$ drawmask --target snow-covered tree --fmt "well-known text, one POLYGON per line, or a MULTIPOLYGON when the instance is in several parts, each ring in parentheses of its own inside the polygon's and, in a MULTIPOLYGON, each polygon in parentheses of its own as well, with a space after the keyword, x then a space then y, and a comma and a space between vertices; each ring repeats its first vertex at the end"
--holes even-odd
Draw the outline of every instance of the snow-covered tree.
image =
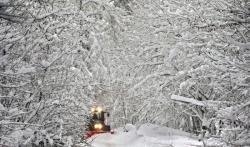
MULTIPOLYGON (((141 120, 146 121, 152 121, 167 125, 173 125, 174 118, 180 118, 175 115, 181 115, 175 111, 171 101, 169 99, 172 93, 178 92, 179 85, 183 82, 189 79, 190 84, 195 83, 195 81, 190 80, 191 77, 187 73, 191 70, 201 66, 203 62, 201 58, 201 47, 207 46, 204 42, 210 34, 205 31, 198 32, 202 20, 198 17, 203 17, 203 13, 209 13, 208 3, 197 2, 187 3, 187 1, 174 2, 176 1, 167 2, 156 1, 153 6, 146 3, 142 3, 137 11, 135 9, 133 12, 138 12, 137 14, 142 22, 141 26, 145 26, 143 30, 137 30, 137 32, 141 33, 141 39, 136 41, 140 42, 141 51, 136 55, 139 57, 136 66, 135 64, 131 73, 137 76, 136 77, 138 82, 130 91, 136 95, 143 93, 143 102, 149 107, 145 107, 141 114, 140 112, 141 120), (150 9, 149 13, 145 10, 150 9)), ((194 80, 199 78, 194 77, 194 80)))
POLYGON ((214 6, 223 6, 220 8, 225 10, 226 6, 224 2, 216 1, 204 2, 172 1, 164 2, 158 1, 153 4, 157 5, 147 5, 145 1, 140 4, 137 10, 131 10, 138 13, 132 15, 139 18, 142 23, 138 26, 145 26, 142 31, 134 25, 135 31, 137 36, 141 37, 140 40, 136 40, 134 44, 141 44, 135 48, 141 50, 138 54, 138 59, 130 72, 136 79, 132 81, 139 81, 130 90, 132 94, 131 99, 127 98, 127 106, 132 106, 126 109, 130 114, 138 123, 149 122, 160 123, 193 132, 198 133, 205 129, 209 133, 216 134, 219 128, 215 126, 219 121, 214 114, 220 106, 214 106, 215 103, 225 104, 222 99, 230 97, 230 81, 228 69, 235 72, 236 68, 230 65, 224 57, 228 54, 227 49, 232 47, 225 40, 221 30, 229 30, 228 26, 237 23, 233 22, 223 22, 226 15, 214 6), (176 108, 176 104, 169 100, 173 93, 204 102, 204 106, 194 105, 189 103, 176 108), (146 8, 151 10, 144 13, 146 8), (134 107, 137 113, 133 113, 134 107), (229 92, 222 93, 226 90, 229 92))
MULTIPOLYGON (((110 73, 106 61, 104 52, 100 42, 101 35, 113 36, 107 33, 114 31, 111 29, 116 25, 111 25, 115 19, 111 17, 112 6, 105 2, 87 1, 28 1, 24 0, 19 2, 27 7, 17 7, 20 9, 13 11, 7 10, 10 14, 17 15, 22 11, 23 23, 15 23, 5 19, 1 19, 1 88, 1 144, 12 146, 23 144, 26 146, 32 146, 50 144, 63 144, 69 146, 81 142, 85 142, 84 135, 86 131, 84 127, 88 113, 89 106, 100 99, 101 94, 105 92, 109 79, 105 79, 110 73)), ((12 4, 11 1, 6 1, 6 4, 12 4)), ((15 6, 18 2, 14 2, 15 6)))
POLYGON ((215 50, 207 56, 212 60, 211 63, 217 63, 216 67, 219 74, 216 84, 217 89, 222 92, 218 92, 220 98, 217 107, 217 121, 221 122, 221 134, 217 134, 222 136, 222 140, 226 142, 228 146, 234 146, 249 145, 249 88, 248 84, 249 80, 249 75, 248 71, 249 65, 249 53, 248 42, 249 38, 248 23, 248 18, 249 2, 245 1, 229 1, 221 3, 225 7, 221 7, 217 6, 218 10, 219 11, 223 12, 225 21, 220 25, 221 30, 221 40, 229 44, 223 48, 215 54, 215 50))

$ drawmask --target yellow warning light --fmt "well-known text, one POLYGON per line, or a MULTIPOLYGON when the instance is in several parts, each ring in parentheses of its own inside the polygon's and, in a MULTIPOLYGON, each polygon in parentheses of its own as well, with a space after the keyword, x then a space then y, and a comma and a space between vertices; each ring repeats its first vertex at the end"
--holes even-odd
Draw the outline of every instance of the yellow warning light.
POLYGON ((91 112, 94 112, 95 110, 95 108, 91 108, 91 112))

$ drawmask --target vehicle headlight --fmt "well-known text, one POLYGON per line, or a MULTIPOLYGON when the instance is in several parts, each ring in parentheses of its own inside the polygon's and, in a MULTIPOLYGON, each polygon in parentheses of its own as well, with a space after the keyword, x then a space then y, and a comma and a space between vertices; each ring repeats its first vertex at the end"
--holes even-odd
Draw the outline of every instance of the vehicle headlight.
POLYGON ((98 128, 98 124, 95 124, 94 127, 96 130, 98 128))
POLYGON ((98 107, 97 110, 99 113, 103 110, 102 109, 101 107, 98 107))
POLYGON ((94 127, 96 129, 102 129, 103 127, 103 125, 98 123, 99 124, 95 124, 94 127))
POLYGON ((103 127, 103 125, 101 124, 99 124, 99 129, 102 129, 103 127))

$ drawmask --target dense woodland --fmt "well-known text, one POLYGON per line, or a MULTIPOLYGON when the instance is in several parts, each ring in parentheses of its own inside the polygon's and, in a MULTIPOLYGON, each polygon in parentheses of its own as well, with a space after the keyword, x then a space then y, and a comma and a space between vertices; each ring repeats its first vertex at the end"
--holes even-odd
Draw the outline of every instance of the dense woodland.
POLYGON ((81 143, 89 144, 85 138, 85 125, 90 106, 101 105, 111 114, 111 124, 113 128, 120 127, 128 123, 134 124, 139 128, 141 124, 150 123, 170 127, 192 133, 202 141, 211 138, 215 138, 223 142, 225 146, 250 146, 250 22, 250 2, 245 0, 106 0, 3 0, 0 4, 0 128, 0 146, 12 147, 17 146, 61 146, 77 146, 81 143))

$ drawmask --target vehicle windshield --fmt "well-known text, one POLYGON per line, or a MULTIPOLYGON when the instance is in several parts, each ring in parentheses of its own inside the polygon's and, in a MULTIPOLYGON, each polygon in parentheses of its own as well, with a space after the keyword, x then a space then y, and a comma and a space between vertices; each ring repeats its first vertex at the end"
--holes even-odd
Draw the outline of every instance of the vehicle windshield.
POLYGON ((93 112, 92 119, 95 120, 104 121, 104 113, 102 112, 93 112))

